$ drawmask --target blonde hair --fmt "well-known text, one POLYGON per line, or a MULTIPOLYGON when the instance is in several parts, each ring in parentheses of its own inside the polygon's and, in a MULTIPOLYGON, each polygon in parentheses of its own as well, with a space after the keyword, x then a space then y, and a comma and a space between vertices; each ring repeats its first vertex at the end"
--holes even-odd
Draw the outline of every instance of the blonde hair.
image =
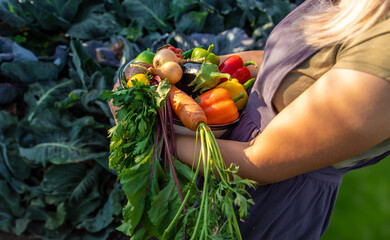
POLYGON ((321 0, 320 7, 316 11, 308 14, 300 24, 300 29, 302 29, 306 40, 310 45, 320 48, 329 45, 346 41, 363 32, 372 26, 389 12, 390 6, 390 0, 342 0, 338 1, 326 0, 321 0))

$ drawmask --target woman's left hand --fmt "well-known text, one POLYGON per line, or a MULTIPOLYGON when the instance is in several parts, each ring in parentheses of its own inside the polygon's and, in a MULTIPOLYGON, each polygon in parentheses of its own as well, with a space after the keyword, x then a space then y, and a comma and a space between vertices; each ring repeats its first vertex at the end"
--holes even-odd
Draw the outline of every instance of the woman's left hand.
MULTIPOLYGON (((119 108, 115 106, 114 107, 112 101, 114 100, 112 100, 108 102, 108 104, 110 108, 112 114, 114 118, 116 124, 118 124, 116 117, 116 112, 119 108)), ((119 79, 117 79, 117 80, 113 87, 112 91, 115 91, 120 85, 119 79)))

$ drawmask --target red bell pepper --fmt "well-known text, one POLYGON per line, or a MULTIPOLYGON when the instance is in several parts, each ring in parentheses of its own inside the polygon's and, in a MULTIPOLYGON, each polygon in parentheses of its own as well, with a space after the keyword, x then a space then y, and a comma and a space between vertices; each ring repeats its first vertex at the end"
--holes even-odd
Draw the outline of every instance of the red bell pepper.
MULTIPOLYGON (((256 63, 252 61, 249 61, 244 63, 241 57, 237 55, 231 55, 231 56, 224 60, 220 66, 219 67, 219 71, 222 73, 228 73, 230 74, 232 78, 236 78, 239 82, 240 84, 244 84, 247 81, 252 78, 252 74, 247 66, 252 65, 256 66, 257 67, 256 63)), ((227 78, 222 78, 224 79, 220 79, 220 83, 227 81, 227 78)))

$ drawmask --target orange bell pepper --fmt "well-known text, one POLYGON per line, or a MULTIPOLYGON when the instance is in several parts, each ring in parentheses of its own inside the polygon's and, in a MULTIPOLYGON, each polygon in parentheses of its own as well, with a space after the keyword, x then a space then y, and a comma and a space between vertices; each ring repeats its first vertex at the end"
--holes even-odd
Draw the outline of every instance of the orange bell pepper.
POLYGON ((238 119, 239 115, 238 110, 235 104, 235 100, 236 101, 243 97, 243 93, 233 99, 232 98, 228 90, 224 88, 218 87, 210 90, 198 96, 195 100, 201 107, 205 113, 207 120, 207 124, 212 125, 217 125, 230 123, 238 119))

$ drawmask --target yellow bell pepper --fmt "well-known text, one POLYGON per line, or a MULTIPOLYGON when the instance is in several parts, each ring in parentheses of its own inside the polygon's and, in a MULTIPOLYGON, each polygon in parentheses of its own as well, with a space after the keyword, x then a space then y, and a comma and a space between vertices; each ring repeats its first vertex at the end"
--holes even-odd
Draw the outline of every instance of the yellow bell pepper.
POLYGON ((132 83, 133 79, 135 81, 141 82, 147 85, 150 85, 150 81, 146 75, 142 73, 137 73, 139 74, 136 74, 129 79, 127 81, 126 87, 129 88, 133 87, 133 81, 132 83))
POLYGON ((236 108, 237 106, 238 111, 240 111, 244 109, 247 103, 248 99, 248 95, 246 90, 254 83, 255 79, 253 78, 249 80, 244 84, 243 85, 239 83, 239 82, 236 78, 232 78, 230 81, 226 81, 216 86, 216 87, 220 87, 224 88, 228 90, 232 98, 234 98, 243 93, 244 97, 239 100, 235 102, 236 108))

